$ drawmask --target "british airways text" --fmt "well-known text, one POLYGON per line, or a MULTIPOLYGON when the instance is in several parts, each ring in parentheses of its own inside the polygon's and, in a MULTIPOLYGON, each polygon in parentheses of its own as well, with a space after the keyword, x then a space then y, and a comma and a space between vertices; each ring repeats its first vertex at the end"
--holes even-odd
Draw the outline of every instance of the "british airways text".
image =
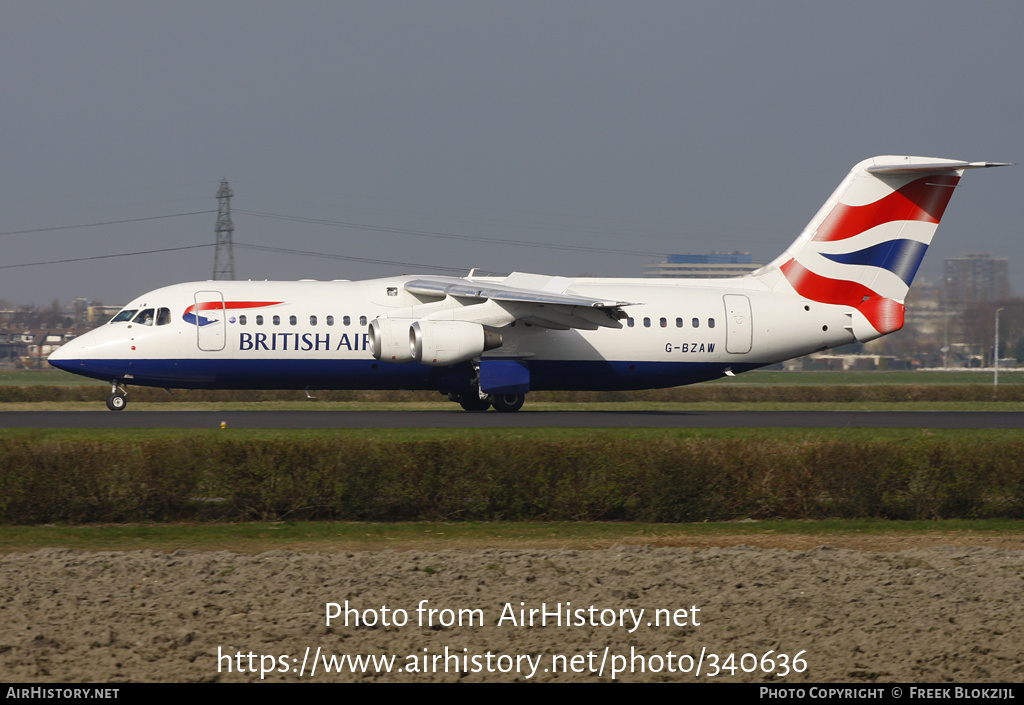
POLYGON ((333 349, 331 342, 331 334, 309 333, 246 333, 239 333, 239 351, 255 351, 259 350, 274 351, 289 351, 349 350, 353 351, 369 349, 369 333, 342 333, 333 349))

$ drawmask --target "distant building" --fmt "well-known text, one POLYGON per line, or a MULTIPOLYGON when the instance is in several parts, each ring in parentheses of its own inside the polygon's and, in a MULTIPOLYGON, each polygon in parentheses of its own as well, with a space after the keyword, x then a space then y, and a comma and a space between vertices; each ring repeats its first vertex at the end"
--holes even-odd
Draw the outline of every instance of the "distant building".
POLYGON ((685 254, 669 255, 663 262, 644 264, 644 277, 666 278, 676 277, 687 278, 725 278, 742 276, 764 265, 764 263, 755 263, 750 253, 735 252, 731 253, 685 254))
POLYGON ((29 369, 43 369, 47 367, 45 362, 50 353, 86 330, 48 330, 4 329, 0 328, 0 369, 24 368, 29 369))
POLYGON ((991 301, 997 301, 1009 298, 1012 294, 1008 278, 1008 260, 1004 258, 994 258, 991 253, 970 253, 958 258, 945 259, 943 295, 943 303, 947 306, 956 306, 991 301))
POLYGON ((99 325, 106 322, 120 311, 124 305, 109 306, 98 304, 94 304, 86 307, 85 314, 85 319, 88 325, 93 326, 99 325))

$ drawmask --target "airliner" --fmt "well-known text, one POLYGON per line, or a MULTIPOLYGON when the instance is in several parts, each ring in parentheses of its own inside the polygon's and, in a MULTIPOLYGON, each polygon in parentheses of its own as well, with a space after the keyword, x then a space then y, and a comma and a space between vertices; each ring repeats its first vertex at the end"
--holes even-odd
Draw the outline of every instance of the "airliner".
POLYGON ((563 277, 517 272, 504 276, 399 276, 362 281, 211 281, 176 284, 142 294, 101 327, 67 342, 48 358, 56 368, 110 382, 109 410, 124 410, 128 385, 199 389, 436 390, 469 411, 515 412, 523 406, 526 394, 535 390, 632 390, 680 386, 720 378, 845 344, 873 340, 903 327, 906 294, 963 171, 1006 164, 907 156, 879 156, 857 163, 787 251, 751 274, 729 279, 674 279, 563 277))

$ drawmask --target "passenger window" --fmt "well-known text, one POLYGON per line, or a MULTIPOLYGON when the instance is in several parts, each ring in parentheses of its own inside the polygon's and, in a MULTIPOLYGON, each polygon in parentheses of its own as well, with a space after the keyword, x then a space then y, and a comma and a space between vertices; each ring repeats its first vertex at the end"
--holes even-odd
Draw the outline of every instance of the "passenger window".
POLYGON ((297 325, 297 318, 294 314, 289 317, 289 324, 293 326, 297 325))
POLYGON ((245 314, 239 316, 239 324, 243 326, 247 324, 247 318, 245 314))
POLYGON ((347 315, 343 317, 343 323, 346 327, 350 325, 350 317, 347 315))
POLYGON ((364 316, 360 316, 359 322, 360 326, 365 326, 367 323, 367 319, 365 315, 364 316))
POLYGON ((648 327, 649 328, 651 324, 651 321, 649 317, 645 317, 643 321, 644 325, 644 327, 648 327))
POLYGON ((709 318, 708 321, 708 327, 710 328, 714 328, 715 326, 715 319, 713 318, 709 318))
POLYGON ((681 317, 677 317, 676 320, 676 327, 678 328, 682 328, 683 326, 683 320, 681 317))
POLYGON ((699 328, 699 319, 695 317, 692 320, 692 324, 693 328, 699 328))
POLYGON ((333 315, 328 315, 326 318, 326 325, 329 326, 333 326, 334 324, 334 319, 333 315))
POLYGON ((272 319, 273 325, 277 326, 280 325, 281 320, 279 315, 274 315, 272 319))
POLYGON ((633 318, 628 316, 627 321, 627 326, 630 328, 634 327, 635 322, 633 318))
POLYGON ((310 315, 309 319, 310 325, 311 326, 316 326, 317 324, 317 317, 314 315, 310 315))
POLYGON ((261 315, 257 315, 256 318, 256 325, 261 326, 263 325, 264 321, 263 316, 261 315))
POLYGON ((138 314, 133 320, 133 323, 152 326, 153 325, 154 309, 145 309, 138 314))
POLYGON ((157 325, 159 326, 166 325, 171 323, 171 314, 169 308, 159 308, 157 315, 157 325))
POLYGON ((663 329, 667 327, 667 319, 663 317, 661 318, 660 319, 660 325, 663 329))

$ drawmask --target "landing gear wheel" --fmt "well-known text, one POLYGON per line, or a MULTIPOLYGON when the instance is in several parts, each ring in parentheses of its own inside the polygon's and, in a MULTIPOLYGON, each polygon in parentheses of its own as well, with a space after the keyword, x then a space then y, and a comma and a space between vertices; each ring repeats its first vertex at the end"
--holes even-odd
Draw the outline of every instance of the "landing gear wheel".
POLYGON ((106 399, 106 404, 109 410, 114 411, 120 411, 124 409, 127 403, 125 395, 121 393, 111 393, 106 399))
POLYGON ((481 399, 478 394, 472 393, 460 396, 458 402, 465 411, 485 411, 491 406, 492 402, 490 396, 481 399))
POLYGON ((496 411, 501 412, 514 412, 520 410, 525 401, 525 395, 519 394, 505 394, 503 395, 492 395, 491 403, 496 411))

